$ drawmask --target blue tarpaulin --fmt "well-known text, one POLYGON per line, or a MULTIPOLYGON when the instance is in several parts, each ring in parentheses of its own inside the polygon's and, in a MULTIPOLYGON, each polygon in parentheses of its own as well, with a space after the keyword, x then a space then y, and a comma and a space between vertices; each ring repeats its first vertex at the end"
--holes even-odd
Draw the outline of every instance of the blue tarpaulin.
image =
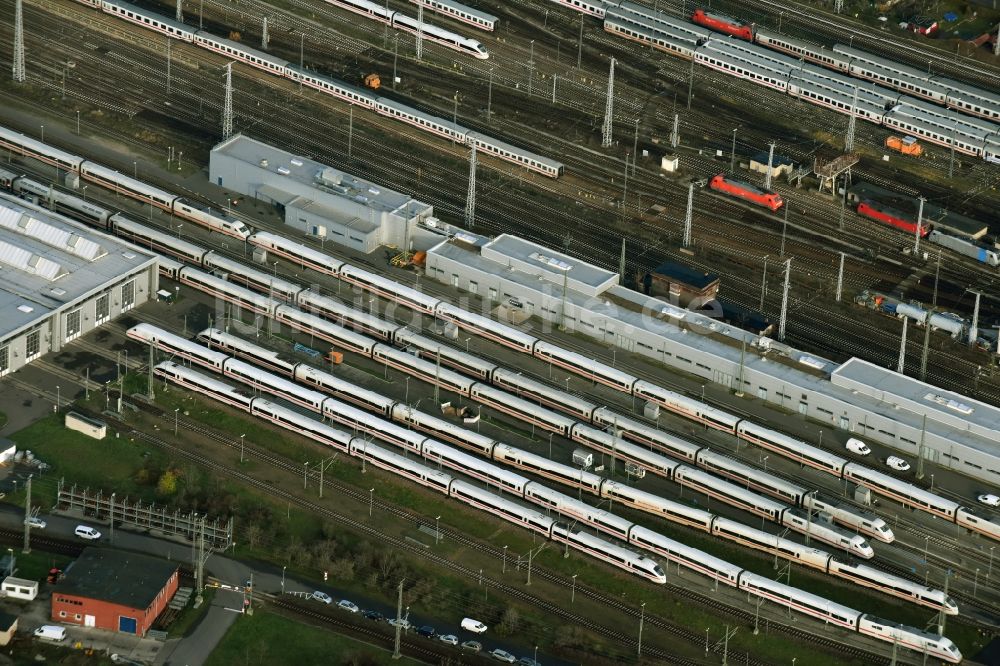
POLYGON ((943 18, 947 21, 952 22, 958 19, 958 15, 953 12, 949 12, 944 14, 943 18))

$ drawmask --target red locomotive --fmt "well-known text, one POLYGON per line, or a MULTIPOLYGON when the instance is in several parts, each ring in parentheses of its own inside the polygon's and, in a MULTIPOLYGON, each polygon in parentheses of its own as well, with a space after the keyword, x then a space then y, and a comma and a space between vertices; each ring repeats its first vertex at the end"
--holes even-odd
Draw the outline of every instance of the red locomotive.
POLYGON ((708 184, 711 189, 736 197, 742 198, 754 204, 768 208, 772 211, 776 211, 783 206, 783 200, 777 193, 766 191, 751 184, 726 178, 722 173, 712 178, 708 184))
MULTIPOLYGON (((888 225, 892 226, 912 234, 916 233, 917 223, 901 212, 890 207, 870 201, 862 201, 857 209, 858 214, 888 225)), ((920 231, 920 237, 926 237, 931 229, 928 224, 922 224, 920 231)))
POLYGON ((753 24, 743 24, 736 20, 720 14, 711 13, 699 8, 695 10, 691 17, 693 22, 707 28, 743 39, 749 41, 754 41, 754 29, 753 24))

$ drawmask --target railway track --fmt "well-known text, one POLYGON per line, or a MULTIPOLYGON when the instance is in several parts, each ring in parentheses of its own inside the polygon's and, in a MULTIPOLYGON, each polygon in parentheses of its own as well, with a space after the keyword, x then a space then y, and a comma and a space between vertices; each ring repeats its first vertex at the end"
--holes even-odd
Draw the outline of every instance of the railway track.
MULTIPOLYGON (((915 576, 903 569, 887 563, 881 563, 882 568, 893 570, 894 573, 899 572, 905 577, 918 580, 915 576)), ((991 607, 983 601, 976 600, 970 595, 964 595, 969 602, 984 610, 990 610, 991 607)), ((964 549, 959 541, 955 540, 951 543, 944 544, 948 547, 946 552, 962 552, 964 549)), ((958 621, 964 621, 968 623, 977 623, 983 626, 992 626, 987 623, 971 619, 966 620, 964 619, 958 621)), ((169 324, 158 318, 152 317, 147 317, 148 320, 155 321, 159 321, 169 327, 169 324)), ((117 327, 122 329, 127 328, 130 324, 119 323, 117 327)), ((359 494, 355 494, 359 500, 364 498, 359 494)), ((233 442, 225 441, 226 444, 233 446, 233 442)), ((971 569, 965 568, 968 573, 971 574, 971 569)), ((954 562, 950 562, 952 567, 956 566, 954 562)), ((917 532, 918 536, 922 536, 922 532, 917 532)), ((943 557, 939 560, 946 561, 943 557)), ((880 566, 878 562, 873 564, 880 566)), ((192 427, 189 422, 188 428, 192 427)), ((936 539, 935 543, 940 542, 936 539)), ((926 542, 925 544, 925 552, 926 550, 926 542)), ((954 596, 961 596, 957 594, 954 596)))
MULTIPOLYGON (((160 437, 139 431, 126 422, 120 422, 119 426, 131 429, 130 434, 169 450, 174 454, 238 479, 243 482, 325 517, 341 522, 399 548, 415 553, 468 579, 483 580, 488 586, 522 600, 549 613, 630 647, 638 645, 636 639, 533 596, 521 589, 488 577, 403 540, 383 535, 366 523, 341 515, 235 470, 173 445, 160 437)), ((845 646, 839 641, 800 628, 777 624, 773 619, 769 625, 803 640, 839 651, 877 663, 886 663, 858 646, 845 646)), ((668 583, 667 587, 671 593, 747 621, 754 617, 754 613, 735 608, 715 598, 668 583)), ((661 618, 647 614, 644 619, 647 625, 696 645, 701 645, 702 636, 661 618)), ((633 605, 576 584, 576 592, 633 617, 640 613, 633 605)), ((490 555, 497 561, 508 556, 502 549, 470 539, 462 533, 443 529, 444 537, 490 555)), ((180 419, 179 424, 186 429, 233 448, 239 446, 228 437, 187 419, 180 419)), ((250 447, 251 455, 255 455, 272 466, 298 475, 300 468, 297 462, 286 461, 256 447, 250 447)), ((679 657, 661 649, 646 645, 643 649, 646 655, 669 663, 698 664, 703 662, 679 657)), ((430 524, 427 520, 416 517, 394 504, 378 502, 380 510, 392 513, 401 518, 420 524, 430 524)), ((350 486, 330 482, 338 491, 363 503, 369 501, 367 494, 350 486)), ((540 569, 533 569, 533 574, 564 587, 571 582, 563 576, 540 569)), ((751 659, 747 663, 765 666, 767 662, 751 659)))
MULTIPOLYGON (((511 203, 511 199, 509 197, 505 199, 505 204, 502 209, 494 208, 487 209, 487 212, 493 214, 494 219, 504 219, 512 221, 509 225, 505 223, 501 225, 501 230, 508 230, 507 226, 515 228, 518 219, 525 219, 532 214, 529 211, 537 212, 537 205, 530 207, 526 206, 519 209, 514 208, 511 203)), ((597 232, 604 233, 604 228, 600 225, 592 225, 592 228, 587 231, 595 236, 592 241, 586 242, 589 252, 593 253, 603 246, 606 247, 606 243, 602 243, 601 238, 597 236, 597 232)), ((456 199, 460 200, 461 195, 456 194, 446 201, 440 201, 434 202, 440 207, 458 212, 458 206, 454 203, 450 203, 456 199)), ((950 382, 953 384, 957 381, 960 383, 969 376, 964 373, 960 373, 957 378, 953 375, 946 377, 941 377, 942 383, 946 383, 950 382)), ((838 337, 841 343, 848 340, 858 338, 856 330, 851 332, 845 332, 838 337)), ((798 328, 793 324, 790 328, 790 333, 793 337, 793 341, 798 333, 798 328)), ((555 217, 561 211, 551 210, 545 211, 547 217, 555 217)), ((884 352, 884 356, 888 358, 895 354, 895 350, 887 349, 884 352)), ((809 269, 818 271, 823 267, 819 264, 811 264, 809 269)), ((448 177, 436 178, 443 185, 447 185, 448 177)), ((744 304, 748 304, 752 302, 752 298, 750 298, 748 293, 744 299, 744 304)), ((946 367, 959 367, 956 363, 941 364, 946 367)), ((734 291, 737 296, 738 301, 742 295, 734 291)), ((865 348, 851 351, 867 351, 865 348)), ((826 315, 820 307, 819 309, 822 315, 826 315)), ((552 238, 542 240, 547 240, 551 245, 552 238)), ((480 211, 484 209, 484 205, 480 205, 480 211)), ((484 194, 491 194, 488 190, 484 194)), ((828 265, 833 262, 827 262, 828 265)))

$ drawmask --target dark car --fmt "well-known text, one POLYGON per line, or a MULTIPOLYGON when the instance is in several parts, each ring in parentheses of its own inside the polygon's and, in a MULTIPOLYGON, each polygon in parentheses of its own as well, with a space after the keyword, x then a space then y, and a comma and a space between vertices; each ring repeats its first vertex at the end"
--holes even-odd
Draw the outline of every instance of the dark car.
POLYGON ((417 628, 417 633, 422 636, 429 638, 433 637, 436 633, 434 628, 427 625, 417 628))
POLYGON ((380 622, 384 620, 385 618, 383 614, 377 611, 373 610, 368 610, 363 612, 363 617, 370 620, 380 622))

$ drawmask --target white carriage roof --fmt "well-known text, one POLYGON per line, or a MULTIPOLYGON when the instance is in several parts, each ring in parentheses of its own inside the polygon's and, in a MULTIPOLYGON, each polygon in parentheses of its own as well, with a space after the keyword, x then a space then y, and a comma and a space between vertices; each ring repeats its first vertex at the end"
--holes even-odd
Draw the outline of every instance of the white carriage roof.
POLYGON ((102 233, 11 196, 0 194, 0 310, 4 315, 0 327, 0 340, 43 318, 60 307, 86 296, 154 261, 154 256, 102 233))
MULTIPOLYGON (((918 429, 922 426, 918 413, 897 408, 888 402, 873 402, 868 394, 830 381, 829 376, 845 367, 813 354, 808 354, 714 319, 699 315, 616 284, 605 290, 596 298, 568 283, 565 297, 567 302, 613 321, 621 321, 663 339, 663 348, 669 348, 674 355, 684 355, 684 349, 698 349, 719 359, 716 367, 738 368, 742 358, 746 367, 787 382, 787 393, 794 395, 795 390, 825 394, 862 409, 881 414, 918 429), (746 341, 746 355, 741 353, 746 341)), ((507 261, 501 263, 481 255, 477 247, 444 241, 428 252, 460 262, 468 268, 512 282, 537 293, 537 304, 544 302, 543 296, 553 300, 562 298, 562 285, 540 280, 531 274, 507 269, 507 261)), ((928 431, 942 434, 982 451, 994 451, 997 434, 986 438, 964 425, 958 429, 951 423, 936 419, 927 423, 928 431)), ((994 423, 1000 423, 1000 410, 935 388, 937 393, 967 404, 975 404, 978 410, 991 409, 994 423)), ((507 244, 515 241, 544 250, 556 256, 563 256, 548 249, 511 236, 502 236, 507 244)), ((571 262, 582 263, 579 259, 568 257, 571 262)))
POLYGON ((481 251, 482 257, 502 266, 507 266, 510 272, 518 272, 531 276, 532 280, 544 279, 560 288, 565 277, 568 289, 596 296, 618 282, 618 274, 588 263, 577 257, 570 256, 546 247, 509 234, 503 234, 482 246, 481 251))
POLYGON ((339 209, 334 200, 348 200, 359 203, 380 213, 384 212, 415 215, 422 213, 429 205, 418 201, 407 195, 366 181, 311 159, 296 155, 248 137, 238 134, 212 148, 212 154, 221 154, 246 164, 248 168, 256 170, 262 175, 260 191, 266 190, 280 192, 283 199, 290 201, 298 197, 310 200, 316 205, 331 209, 339 209))
POLYGON ((920 419, 926 414, 927 418, 938 421, 960 431, 966 431, 1000 441, 1000 408, 976 400, 972 398, 948 391, 857 358, 851 358, 832 373, 831 379, 834 384, 873 398, 893 409, 904 409, 915 414, 920 419))

